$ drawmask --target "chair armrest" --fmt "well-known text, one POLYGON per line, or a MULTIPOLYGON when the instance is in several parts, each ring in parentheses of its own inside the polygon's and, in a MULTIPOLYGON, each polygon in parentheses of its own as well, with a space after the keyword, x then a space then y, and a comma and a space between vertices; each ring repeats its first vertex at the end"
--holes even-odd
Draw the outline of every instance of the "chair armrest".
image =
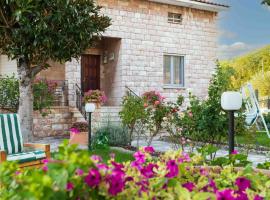
POLYGON ((6 159, 7 155, 5 151, 0 151, 0 163, 4 161, 6 161, 6 159))
POLYGON ((24 147, 28 147, 36 149, 40 149, 44 150, 46 154, 46 158, 49 159, 50 157, 50 146, 49 144, 45 144, 29 143, 24 143, 24 147))

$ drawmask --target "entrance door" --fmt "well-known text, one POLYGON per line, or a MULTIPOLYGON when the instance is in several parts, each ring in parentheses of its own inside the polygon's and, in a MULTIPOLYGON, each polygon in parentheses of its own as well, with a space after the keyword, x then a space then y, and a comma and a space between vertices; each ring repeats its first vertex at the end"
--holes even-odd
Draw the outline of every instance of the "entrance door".
POLYGON ((82 55, 81 58, 81 67, 82 87, 82 91, 84 92, 88 92, 86 91, 90 90, 100 89, 100 56, 98 55, 82 55))

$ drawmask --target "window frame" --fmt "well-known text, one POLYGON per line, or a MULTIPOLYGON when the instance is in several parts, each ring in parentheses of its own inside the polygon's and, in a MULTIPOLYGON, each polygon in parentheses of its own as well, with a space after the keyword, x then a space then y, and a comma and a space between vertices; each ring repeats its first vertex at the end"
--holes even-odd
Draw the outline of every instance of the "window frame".
POLYGON ((163 88, 185 88, 185 67, 186 63, 185 60, 185 55, 181 54, 169 54, 165 53, 164 55, 163 53, 163 88), (180 64, 179 68, 182 64, 182 67, 179 69, 180 73, 180 80, 182 80, 182 83, 178 84, 176 84, 174 83, 175 79, 174 61, 173 57, 180 57, 180 64), (165 75, 165 67, 164 63, 165 59, 165 56, 169 56, 170 58, 170 83, 164 83, 165 78, 164 73, 165 75))
POLYGON ((168 16, 167 21, 168 23, 177 24, 182 24, 183 18, 183 17, 182 13, 178 13, 168 12, 168 14, 167 18, 168 16), (179 15, 180 17, 180 19, 175 16, 179 15), (171 17, 169 16, 172 15, 171 17))

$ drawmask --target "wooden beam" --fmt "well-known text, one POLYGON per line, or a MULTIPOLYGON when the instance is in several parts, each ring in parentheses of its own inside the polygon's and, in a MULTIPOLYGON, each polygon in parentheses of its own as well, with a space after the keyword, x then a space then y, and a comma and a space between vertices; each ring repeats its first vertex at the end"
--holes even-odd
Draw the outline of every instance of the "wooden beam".
POLYGON ((5 151, 0 151, 0 163, 6 161, 6 158, 7 156, 5 151))

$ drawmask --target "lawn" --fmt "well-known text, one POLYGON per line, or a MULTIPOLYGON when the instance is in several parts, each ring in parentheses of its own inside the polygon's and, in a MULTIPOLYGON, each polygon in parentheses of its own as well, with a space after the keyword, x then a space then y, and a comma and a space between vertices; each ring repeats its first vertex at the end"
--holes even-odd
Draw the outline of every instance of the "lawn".
POLYGON ((110 154, 113 153, 115 154, 115 161, 118 162, 122 162, 129 161, 134 159, 132 153, 123 152, 119 150, 107 148, 105 149, 96 149, 91 151, 90 154, 93 155, 97 155, 101 156, 104 162, 105 162, 110 159, 110 154))
POLYGON ((267 132, 261 131, 257 131, 255 135, 240 135, 236 136, 236 143, 241 144, 252 144, 261 146, 270 147, 270 137, 269 139, 266 133, 267 132))

